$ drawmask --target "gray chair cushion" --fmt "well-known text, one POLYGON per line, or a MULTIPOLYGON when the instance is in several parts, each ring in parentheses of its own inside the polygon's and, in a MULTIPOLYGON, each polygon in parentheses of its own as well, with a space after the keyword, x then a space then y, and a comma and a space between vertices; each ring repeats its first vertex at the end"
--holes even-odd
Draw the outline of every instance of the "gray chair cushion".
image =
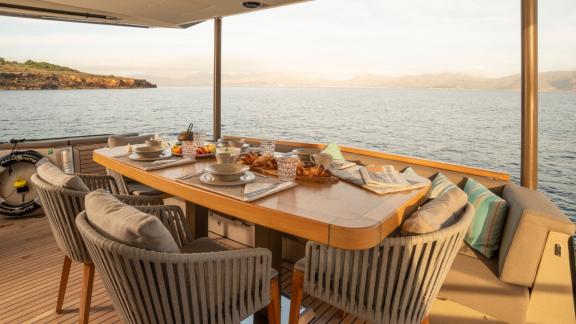
POLYGON ((226 251, 227 249, 221 245, 210 239, 206 237, 204 237, 195 240, 181 247, 181 253, 198 253, 215 252, 226 251))
POLYGON ((553 231, 572 235, 574 231, 574 225, 563 212, 543 194, 514 184, 505 185, 502 197, 508 202, 509 210, 505 224, 500 246, 498 268, 501 280, 510 283, 529 287, 533 285, 549 231, 553 231))
POLYGON ((453 224, 455 218, 454 215, 464 207, 468 200, 466 193, 457 186, 448 190, 440 196, 431 200, 409 216, 402 224, 402 233, 423 234, 437 231, 453 224))
POLYGON ((58 188, 62 188, 72 190, 87 192, 91 191, 78 176, 64 173, 64 172, 50 162, 46 162, 37 168, 38 176, 44 181, 58 188))
POLYGON ((89 223, 104 236, 125 244, 140 248, 159 252, 180 253, 180 248, 168 230, 161 221, 157 217, 144 213, 133 207, 120 202, 117 198, 103 190, 97 190, 87 195, 85 199, 87 218, 89 223))
POLYGON ((506 283, 500 280, 497 275, 497 259, 493 258, 489 260, 478 254, 476 258, 466 255, 458 254, 446 279, 440 291, 438 297, 445 298, 509 323, 524 323, 528 307, 529 299, 529 290, 528 288, 506 283))
POLYGON ((152 137, 152 135, 143 135, 139 136, 110 136, 108 139, 108 146, 111 147, 123 146, 129 144, 141 144, 152 137))

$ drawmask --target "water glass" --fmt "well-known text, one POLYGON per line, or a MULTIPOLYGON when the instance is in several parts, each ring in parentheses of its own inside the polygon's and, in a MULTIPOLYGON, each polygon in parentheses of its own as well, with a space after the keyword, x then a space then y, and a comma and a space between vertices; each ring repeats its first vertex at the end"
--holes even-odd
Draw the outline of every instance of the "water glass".
POLYGON ((196 157, 196 150, 197 146, 194 140, 185 140, 183 141, 182 142, 182 155, 184 159, 189 159, 194 161, 196 157))
POLYGON ((204 140, 205 134, 202 132, 193 132, 193 138, 194 142, 196 145, 196 147, 203 147, 204 145, 204 140))
POLYGON ((262 140, 260 144, 261 152, 263 155, 267 154, 274 155, 275 151, 275 141, 273 140, 262 140))
POLYGON ((297 168, 300 161, 299 157, 277 157, 278 169, 278 175, 280 181, 294 181, 296 177, 297 168))

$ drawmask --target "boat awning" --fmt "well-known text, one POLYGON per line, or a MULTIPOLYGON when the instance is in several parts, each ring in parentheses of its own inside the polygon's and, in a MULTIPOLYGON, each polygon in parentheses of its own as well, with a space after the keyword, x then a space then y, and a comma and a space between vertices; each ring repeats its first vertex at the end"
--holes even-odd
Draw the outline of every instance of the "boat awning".
POLYGON ((237 0, 118 0, 114 1, 92 0, 22 0, 18 1, 0 0, 0 15, 55 20, 126 26, 149 28, 149 27, 187 28, 213 17, 223 17, 286 5, 306 1, 308 0, 263 0, 259 1, 237 0))

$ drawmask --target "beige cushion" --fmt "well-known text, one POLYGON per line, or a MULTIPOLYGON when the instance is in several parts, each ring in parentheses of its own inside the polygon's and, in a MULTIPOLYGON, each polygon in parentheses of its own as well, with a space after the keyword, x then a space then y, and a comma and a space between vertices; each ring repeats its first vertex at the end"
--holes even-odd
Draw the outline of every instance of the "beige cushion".
POLYGON ((108 146, 111 147, 123 146, 129 144, 141 144, 153 137, 152 135, 144 135, 140 136, 110 136, 108 139, 108 146))
POLYGON ((512 184, 504 186, 503 197, 508 203, 509 209, 501 241, 499 256, 499 272, 501 280, 506 282, 529 287, 533 285, 549 231, 559 232, 572 235, 574 231, 574 224, 542 193, 512 184))
POLYGON ((97 190, 87 195, 85 199, 87 218, 93 227, 103 235, 109 238, 125 244, 144 249, 161 252, 176 253, 181 252, 178 245, 168 230, 158 218, 140 211, 133 207, 120 202, 117 198, 103 190, 97 190))
POLYGON ((226 251, 227 249, 223 247, 223 246, 208 238, 205 237, 197 239, 192 242, 185 245, 181 248, 181 253, 200 253, 213 252, 226 251))
POLYGON ((424 234, 436 231, 451 225, 454 219, 454 215, 464 207, 468 200, 466 193, 459 188, 455 187, 450 189, 437 198, 431 200, 425 204, 415 212, 410 215, 402 224, 402 233, 424 234))
POLYGON ((524 323, 528 307, 529 297, 529 289, 525 287, 509 284, 498 279, 497 272, 497 261, 495 257, 489 260, 478 254, 478 257, 471 257, 466 255, 458 254, 446 279, 442 287, 438 297, 447 299, 476 310, 500 320, 510 323, 524 323))
POLYGON ((64 173, 63 171, 51 163, 47 162, 38 167, 37 170, 38 176, 44 181, 58 188, 63 188, 71 190, 81 191, 85 192, 89 192, 90 190, 78 176, 64 173))

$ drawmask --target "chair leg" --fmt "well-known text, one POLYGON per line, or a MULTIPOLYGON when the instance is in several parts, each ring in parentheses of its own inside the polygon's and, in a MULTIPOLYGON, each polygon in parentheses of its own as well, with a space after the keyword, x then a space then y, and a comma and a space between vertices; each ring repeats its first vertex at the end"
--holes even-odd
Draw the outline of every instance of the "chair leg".
POLYGON ((83 264, 83 275, 82 286, 81 299, 80 310, 79 323, 84 324, 88 323, 92 293, 93 284, 94 276, 94 264, 83 264))
POLYGON ((303 288, 304 272, 294 269, 293 273, 290 299, 291 299, 290 305, 289 324, 296 324, 299 322, 300 312, 300 308, 302 300, 303 294, 303 288))
POLYGON ((280 324, 280 290, 277 278, 273 278, 270 283, 270 292, 271 300, 268 306, 268 324, 280 324))
POLYGON ((56 307, 56 313, 59 314, 62 312, 62 308, 64 300, 66 289, 70 271, 71 265, 71 259, 67 256, 64 257, 64 262, 63 262, 59 288, 56 307))
POLYGON ((422 320, 421 324, 430 324, 429 315, 428 315, 422 320))

